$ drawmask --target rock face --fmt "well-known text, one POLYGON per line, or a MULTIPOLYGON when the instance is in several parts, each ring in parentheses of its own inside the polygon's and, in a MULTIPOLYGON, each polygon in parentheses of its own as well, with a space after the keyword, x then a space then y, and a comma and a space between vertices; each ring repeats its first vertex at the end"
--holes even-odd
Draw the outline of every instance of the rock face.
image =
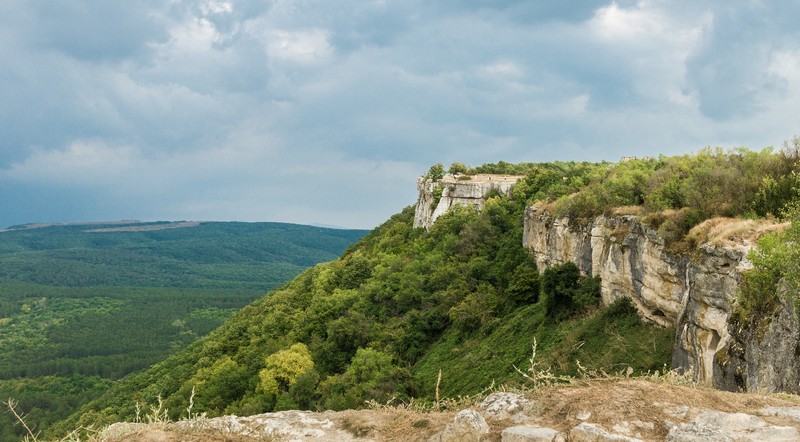
POLYGON ((540 212, 535 205, 526 210, 523 244, 532 254, 540 270, 567 262, 574 262, 584 274, 602 277, 601 288, 603 304, 609 304, 621 297, 628 297, 638 309, 644 319, 665 327, 676 326, 676 338, 673 353, 673 367, 691 372, 696 380, 707 385, 714 385, 714 358, 718 351, 725 349, 730 340, 728 324, 732 301, 741 278, 741 272, 751 265, 745 258, 749 247, 728 248, 702 244, 691 257, 667 253, 664 241, 657 232, 644 226, 635 216, 602 216, 585 225, 571 225, 568 218, 554 219, 548 212, 540 212))
POLYGON ((771 316, 756 319, 757 323, 744 326, 733 321, 728 328, 732 338, 731 345, 720 353, 717 358, 717 370, 716 377, 719 381, 719 386, 728 390, 744 389, 751 391, 788 392, 800 395, 800 322, 793 305, 789 300, 785 300, 771 316))
POLYGON ((437 181, 418 177, 417 184, 419 195, 415 211, 414 228, 422 227, 429 229, 438 217, 444 214, 455 205, 472 206, 482 209, 485 202, 485 196, 491 191, 495 191, 502 195, 508 195, 516 181, 522 177, 517 176, 484 174, 472 176, 467 179, 462 179, 449 175, 437 181), (440 197, 436 197, 440 193, 440 197))

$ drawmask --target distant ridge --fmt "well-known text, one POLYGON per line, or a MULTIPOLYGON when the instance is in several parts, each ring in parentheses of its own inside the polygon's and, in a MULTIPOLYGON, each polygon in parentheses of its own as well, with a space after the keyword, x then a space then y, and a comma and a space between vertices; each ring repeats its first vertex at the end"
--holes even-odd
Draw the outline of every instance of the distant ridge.
POLYGON ((19 230, 26 230, 59 226, 104 225, 119 225, 140 224, 144 224, 144 221, 136 220, 120 220, 118 221, 109 221, 87 222, 59 223, 32 223, 10 226, 5 229, 0 229, 0 232, 14 231, 19 230))

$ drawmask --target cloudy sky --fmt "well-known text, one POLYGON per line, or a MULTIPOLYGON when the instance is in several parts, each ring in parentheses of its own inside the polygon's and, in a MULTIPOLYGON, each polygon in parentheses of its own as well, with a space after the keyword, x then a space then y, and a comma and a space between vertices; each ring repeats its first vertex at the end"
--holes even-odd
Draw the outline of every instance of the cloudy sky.
POLYGON ((707 146, 763 148, 778 145, 800 132, 800 7, 789 2, 747 1, 583 1, 579 2, 462 0, 245 0, 223 1, 163 0, 56 0, 50 1, 2 0, 0 12, 0 227, 23 223, 124 219, 276 221, 371 228, 416 200, 415 179, 436 162, 478 164, 497 161, 616 160, 623 155, 685 154, 707 146))

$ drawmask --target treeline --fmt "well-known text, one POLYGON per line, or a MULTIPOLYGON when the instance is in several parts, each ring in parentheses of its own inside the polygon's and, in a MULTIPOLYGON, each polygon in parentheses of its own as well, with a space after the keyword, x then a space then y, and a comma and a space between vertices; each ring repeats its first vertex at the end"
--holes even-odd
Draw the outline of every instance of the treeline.
POLYGON ((7 409, 5 401, 9 398, 14 398, 16 403, 17 411, 25 414, 25 422, 36 432, 43 431, 51 427, 60 419, 68 415, 83 404, 107 390, 111 383, 109 380, 96 377, 75 376, 67 377, 48 376, 43 378, 29 379, 0 380, 0 397, 4 401, 0 415, 0 440, 18 442, 28 435, 19 423, 7 409))
POLYGON ((266 289, 284 282, 309 266, 336 258, 350 244, 367 232, 359 230, 340 230, 276 223, 204 223, 199 226, 139 232, 87 232, 96 226, 57 226, 45 228, 0 232, 0 281, 17 281, 65 287, 110 286, 127 286, 266 289))
POLYGON ((781 217, 787 204, 800 197, 800 138, 796 137, 776 151, 770 148, 757 152, 742 148, 727 150, 719 148, 706 148, 697 153, 677 156, 650 158, 629 158, 618 163, 561 162, 512 164, 501 162, 472 168, 459 163, 451 165, 449 173, 500 173, 526 176, 515 187, 514 192, 529 196, 529 203, 545 204, 553 215, 570 217, 574 222, 582 223, 620 207, 634 206, 645 222, 658 229, 665 238, 681 240, 691 228, 704 220, 715 217, 781 217))

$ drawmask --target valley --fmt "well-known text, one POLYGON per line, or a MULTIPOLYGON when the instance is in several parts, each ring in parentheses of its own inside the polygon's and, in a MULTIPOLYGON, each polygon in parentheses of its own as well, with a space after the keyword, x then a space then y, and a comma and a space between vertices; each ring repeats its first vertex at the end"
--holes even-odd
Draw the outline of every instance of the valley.
MULTIPOLYGON (((332 259, 366 232, 273 223, 109 223, 21 226, 0 232, 0 398, 15 398, 33 426, 45 429, 103 391, 115 380, 148 367, 183 348, 222 324, 235 311, 285 282, 308 266, 332 259)), ((0 440, 19 440, 21 434, 8 413, 0 413, 0 440)))

